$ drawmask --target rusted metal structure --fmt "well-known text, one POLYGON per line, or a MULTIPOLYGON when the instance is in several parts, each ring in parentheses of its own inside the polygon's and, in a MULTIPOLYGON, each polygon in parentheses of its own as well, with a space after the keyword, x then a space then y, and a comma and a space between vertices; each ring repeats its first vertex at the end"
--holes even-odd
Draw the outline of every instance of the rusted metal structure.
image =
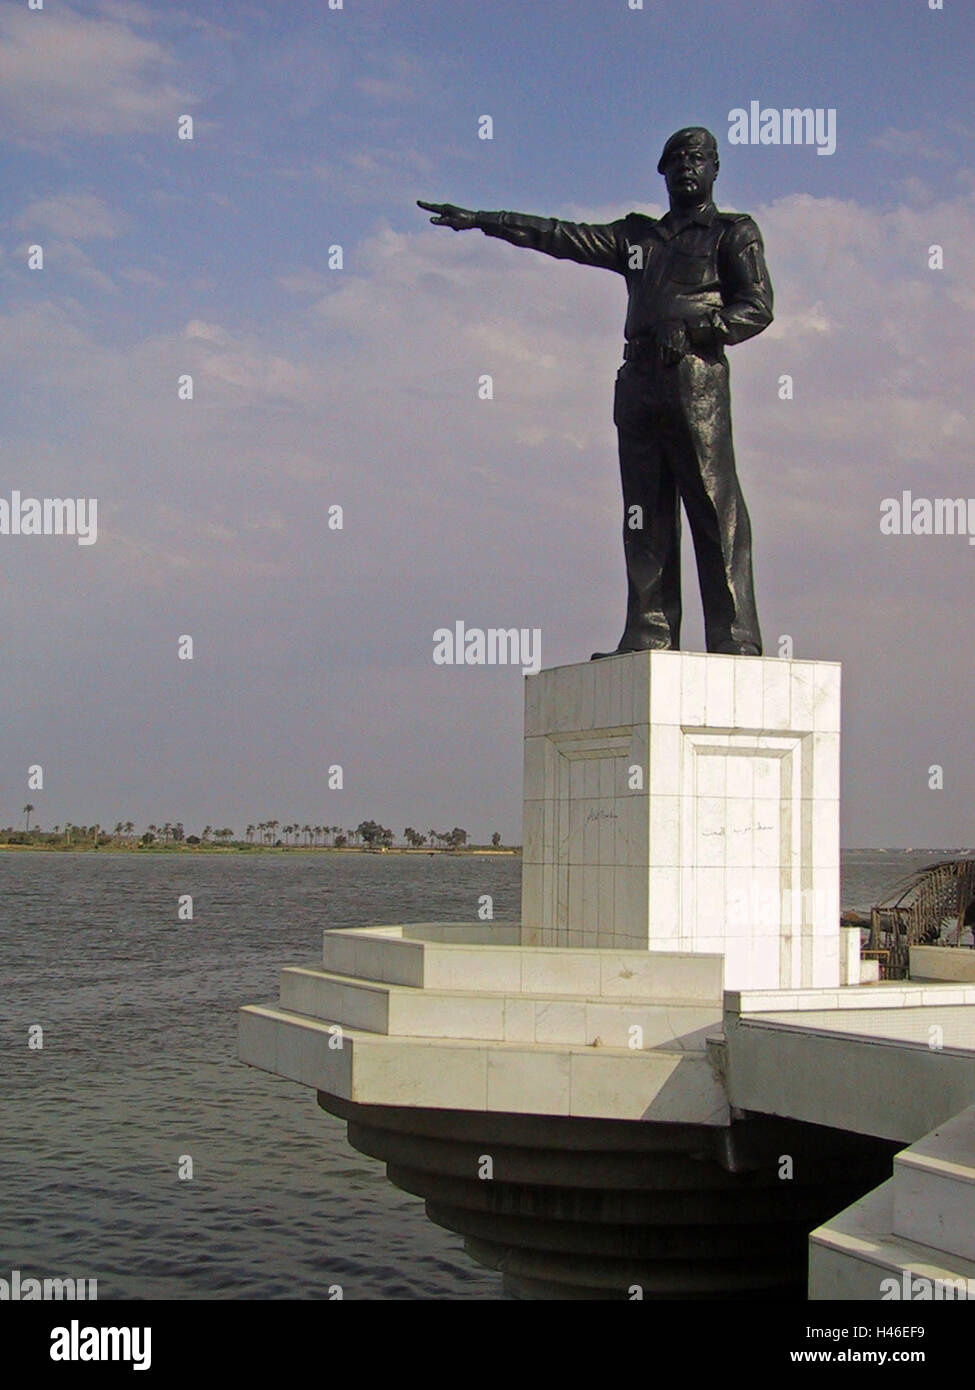
POLYGON ((948 945, 959 945, 965 925, 971 923, 975 914, 975 857, 934 863, 914 873, 871 910, 869 948, 863 953, 880 960, 882 978, 903 978, 907 975, 910 947, 942 939, 945 919, 955 920, 946 937, 948 945))

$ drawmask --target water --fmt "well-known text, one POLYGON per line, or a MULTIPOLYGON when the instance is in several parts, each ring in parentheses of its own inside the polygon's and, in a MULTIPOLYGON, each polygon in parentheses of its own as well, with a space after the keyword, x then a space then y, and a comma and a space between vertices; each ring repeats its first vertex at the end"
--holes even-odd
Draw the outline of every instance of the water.
MULTIPOLYGON (((336 1283, 350 1299, 492 1299, 501 1297, 500 1278, 470 1263, 458 1238, 427 1222, 421 1203, 389 1185, 382 1166, 347 1147, 343 1123, 319 1110, 311 1090, 245 1067, 236 1060, 236 1011, 240 1004, 275 1000, 279 967, 317 961, 322 927, 430 920, 473 920, 480 894, 491 893, 497 920, 518 919, 521 861, 507 857, 223 856, 3 853, 0 861, 0 1274, 97 1278, 100 1298, 325 1298, 336 1283), (177 921, 177 897, 193 896, 194 921, 177 921), (27 1049, 28 1028, 42 1026, 44 1050, 27 1049), (193 1180, 180 1180, 178 1168, 184 1154, 193 1160, 193 1180)), ((949 854, 942 851, 844 853, 843 906, 865 908, 914 868, 949 854)))

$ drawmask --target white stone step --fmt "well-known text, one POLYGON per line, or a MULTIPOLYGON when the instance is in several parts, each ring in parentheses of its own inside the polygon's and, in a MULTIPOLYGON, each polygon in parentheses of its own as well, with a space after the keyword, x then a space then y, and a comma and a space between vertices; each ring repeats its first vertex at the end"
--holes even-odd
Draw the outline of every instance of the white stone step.
POLYGON ((944 1250, 968 1260, 975 1261, 975 1106, 959 1114, 897 1156, 894 1161, 894 1231, 902 1237, 944 1250))
POLYGON ((330 973, 381 983, 426 988, 507 994, 553 994, 586 998, 679 999, 690 1002, 717 1003, 722 999, 723 956, 643 950, 585 949, 510 945, 511 927, 495 945, 490 924, 443 924, 438 926, 335 929, 323 933, 323 966, 330 973), (452 939, 430 939, 429 933, 439 933, 452 939))
POLYGON ((678 1000, 659 1001, 587 999, 576 996, 446 991, 361 981, 323 971, 298 967, 282 970, 280 1004, 286 1011, 375 1033, 391 1035, 539 1043, 568 1043, 583 1046, 601 1045, 619 1048, 650 1049, 662 1047, 703 1051, 705 1036, 721 1026, 721 1006, 678 1000))
POLYGON ((959 1286, 967 1298, 975 1298, 975 1261, 920 1243, 909 1241, 893 1232, 894 1179, 889 1180, 810 1234, 809 1299, 894 1301, 957 1298, 959 1286))
POLYGON ((705 1055, 697 1052, 643 1051, 597 1047, 389 1036, 349 1029, 269 1006, 248 1006, 239 1011, 238 1056, 246 1063, 323 1092, 361 1104, 545 1115, 563 1115, 725 1126, 730 1122, 727 1101, 705 1055))

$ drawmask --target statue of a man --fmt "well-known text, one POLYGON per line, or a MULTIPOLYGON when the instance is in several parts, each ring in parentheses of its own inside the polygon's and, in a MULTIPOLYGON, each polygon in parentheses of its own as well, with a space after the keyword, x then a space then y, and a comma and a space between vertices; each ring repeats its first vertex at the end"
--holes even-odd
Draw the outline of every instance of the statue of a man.
POLYGON ((616 377, 614 420, 618 433, 624 512, 623 536, 628 580, 627 615, 617 652, 678 648, 681 617, 680 566, 680 507, 682 502, 692 531, 703 603, 708 652, 761 656, 762 646, 753 591, 750 523, 736 473, 730 413, 729 368, 724 348, 759 334, 772 320, 772 291, 758 226, 747 214, 718 212, 711 197, 719 166, 717 142, 708 129, 693 127, 679 130, 667 140, 657 168, 666 181, 671 208, 660 220, 634 213, 607 225, 582 224, 509 212, 485 212, 420 201, 434 224, 460 230, 478 227, 489 235, 560 258, 615 271, 625 277, 629 295, 623 364, 616 377))

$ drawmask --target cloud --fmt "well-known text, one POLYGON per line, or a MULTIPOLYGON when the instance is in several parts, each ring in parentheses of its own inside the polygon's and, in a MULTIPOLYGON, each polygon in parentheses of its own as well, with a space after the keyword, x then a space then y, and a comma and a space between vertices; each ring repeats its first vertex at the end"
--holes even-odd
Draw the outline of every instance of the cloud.
POLYGON ((146 268, 134 266, 120 269, 119 278, 131 284, 160 291, 168 290, 168 281, 162 276, 146 268))
POLYGON ((195 320, 187 324, 183 335, 186 341, 208 346, 195 355, 195 361, 205 378, 234 387, 247 395, 252 404, 262 397, 280 397, 297 401, 308 398, 312 377, 306 368, 290 361, 284 356, 263 351, 256 340, 237 340, 225 329, 218 325, 195 320))
POLYGON ((923 132, 919 129, 903 130, 893 127, 888 127, 868 142, 875 147, 903 159, 945 162, 952 157, 951 152, 943 147, 943 131, 939 136, 932 132, 923 132))
POLYGON ((972 130, 957 120, 949 119, 934 125, 906 130, 890 126, 869 141, 871 145, 903 160, 944 163, 957 161, 959 139, 967 146, 971 144, 972 130))
MULTIPOLYGON (((331 199, 354 203, 374 203, 378 187, 383 190, 383 199, 387 205, 398 201, 407 205, 419 195, 417 188, 432 175, 434 165, 429 156, 412 146, 404 145, 392 147, 378 146, 351 148, 328 160, 319 161, 311 169, 310 176, 331 199)), ((309 176, 302 171, 293 176, 304 179, 309 176)))
POLYGON ((29 247, 33 245, 41 245, 44 257, 44 274, 55 278, 59 284, 61 275, 68 275, 99 292, 113 294, 117 292, 117 287, 111 276, 95 264, 89 254, 76 242, 51 236, 42 236, 39 241, 25 241, 16 248, 15 258, 4 266, 3 270, 8 283, 22 282, 22 269, 27 263, 29 247))
POLYGON ((127 219, 96 195, 88 193, 65 193, 33 200, 16 218, 15 226, 28 231, 43 230, 74 241, 118 237, 128 226, 127 219))
POLYGON ((225 346, 231 342, 230 334, 220 326, 199 320, 191 320, 184 329, 184 337, 188 340, 199 340, 225 346))
POLYGON ((116 293, 117 287, 111 274, 96 264, 81 242, 116 239, 128 228, 128 219, 94 194, 69 192, 33 200, 13 220, 13 225, 27 233, 27 239, 17 250, 19 265, 25 263, 28 246, 36 243, 43 246, 46 270, 56 275, 67 274, 103 293, 116 293))
POLYGON ((50 137, 117 136, 162 129, 175 130, 175 121, 196 99, 176 82, 173 52, 157 40, 135 31, 134 23, 145 18, 144 8, 117 5, 99 15, 84 15, 62 6, 32 12, 24 6, 5 5, 0 11, 0 115, 10 131, 26 143, 38 143, 50 137))
POLYGON ((288 274, 278 276, 276 283, 289 294, 306 297, 320 295, 325 292, 329 285, 328 274, 304 266, 288 274))
POLYGON ((421 60, 418 54, 396 49, 366 51, 359 55, 364 64, 371 65, 373 71, 353 82, 354 89, 379 103, 399 103, 430 99, 429 94, 437 91, 438 82, 432 60, 421 60))

